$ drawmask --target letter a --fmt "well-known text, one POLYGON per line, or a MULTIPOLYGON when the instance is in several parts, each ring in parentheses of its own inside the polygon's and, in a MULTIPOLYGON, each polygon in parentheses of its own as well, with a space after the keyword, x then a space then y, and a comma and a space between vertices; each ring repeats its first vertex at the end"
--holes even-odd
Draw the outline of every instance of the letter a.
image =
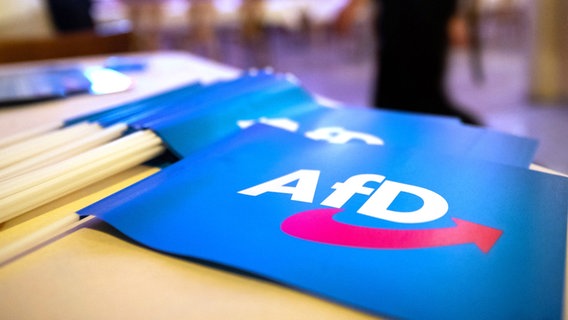
POLYGON ((246 195, 255 196, 269 192, 290 194, 292 195, 291 200, 312 203, 318 183, 320 172, 319 170, 312 170, 302 169, 286 175, 260 184, 240 191, 238 193, 246 195), (287 185, 297 180, 296 187, 287 185))

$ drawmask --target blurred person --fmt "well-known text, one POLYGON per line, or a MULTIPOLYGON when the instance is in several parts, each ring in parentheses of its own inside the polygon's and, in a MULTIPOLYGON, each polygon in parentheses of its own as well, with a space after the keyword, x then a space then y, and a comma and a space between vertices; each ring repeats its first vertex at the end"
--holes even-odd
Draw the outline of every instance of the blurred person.
POLYGON ((270 64, 270 49, 268 43, 267 31, 265 27, 265 15, 266 5, 265 0, 241 0, 238 12, 239 16, 240 34, 242 43, 247 51, 247 57, 249 61, 245 62, 251 66, 267 65, 270 64))
MULTIPOLYGON (((372 105, 379 108, 394 109, 444 115, 456 116, 466 123, 480 125, 479 120, 463 111, 450 100, 445 89, 446 64, 450 42, 450 28, 452 20, 458 12, 458 0, 375 0, 378 5, 374 28, 377 39, 376 74, 372 105)), ((337 17, 336 25, 341 33, 345 34, 355 19, 358 10, 374 0, 350 0, 337 17)))
POLYGON ((59 33, 65 33, 81 31, 94 31, 95 25, 94 21, 91 15, 92 1, 90 0, 47 0, 47 6, 54 26, 59 33))

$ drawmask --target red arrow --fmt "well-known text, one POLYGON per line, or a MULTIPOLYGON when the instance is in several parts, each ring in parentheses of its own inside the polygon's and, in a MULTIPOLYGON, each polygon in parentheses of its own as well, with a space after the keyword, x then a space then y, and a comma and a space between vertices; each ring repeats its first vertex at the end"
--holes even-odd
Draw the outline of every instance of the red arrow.
POLYGON ((284 232, 290 235, 306 240, 329 244, 366 248, 381 249, 409 249, 434 247, 473 243, 486 253, 492 248, 503 232, 500 230, 452 217, 457 226, 445 228, 418 230, 400 230, 375 228, 351 225, 335 221, 332 216, 343 210, 332 208, 305 211, 291 216, 282 223, 281 227, 284 232))

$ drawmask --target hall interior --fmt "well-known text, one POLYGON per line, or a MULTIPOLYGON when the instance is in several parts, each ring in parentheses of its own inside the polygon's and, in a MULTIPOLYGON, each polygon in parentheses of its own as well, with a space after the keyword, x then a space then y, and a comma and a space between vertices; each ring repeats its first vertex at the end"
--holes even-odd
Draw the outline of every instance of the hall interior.
MULTIPOLYGON (((292 0, 152 0, 144 1, 94 0, 91 13, 96 23, 97 34, 106 35, 131 33, 130 51, 172 50, 185 51, 243 69, 268 67, 295 75, 308 90, 352 107, 369 107, 376 68, 374 64, 377 43, 372 28, 373 10, 381 10, 372 4, 360 10, 355 24, 348 34, 337 34, 334 22, 347 0, 318 1, 292 0)), ((537 2, 526 0, 479 0, 480 65, 474 65, 475 56, 470 44, 457 42, 452 47, 448 62, 446 85, 451 98, 465 110, 477 116, 486 127, 514 134, 536 138, 540 142, 535 161, 539 164, 564 173, 568 173, 568 129, 566 125, 568 118, 568 39, 558 26, 568 19, 568 11, 561 0, 549 0, 537 2)), ((54 34, 45 14, 45 5, 35 0, 19 1, 21 15, 30 16, 32 10, 40 18, 31 20, 29 28, 8 28, 19 17, 9 18, 6 11, 0 18, 0 39, 54 34)))

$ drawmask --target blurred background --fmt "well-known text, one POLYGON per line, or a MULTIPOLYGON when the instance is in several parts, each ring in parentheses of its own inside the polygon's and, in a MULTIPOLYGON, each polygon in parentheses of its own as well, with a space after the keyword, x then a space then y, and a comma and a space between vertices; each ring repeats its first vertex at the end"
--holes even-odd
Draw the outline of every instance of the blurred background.
MULTIPOLYGON (((374 17, 379 9, 375 1, 362 1, 347 29, 338 29, 338 19, 348 0, 49 0, 0 0, 0 63, 94 54, 110 54, 120 52, 145 52, 159 50, 179 50, 189 52, 240 68, 272 66, 275 70, 295 74, 309 90, 354 107, 370 107, 374 81, 377 38, 373 32, 374 17)), ((475 8, 476 26, 457 14, 450 25, 451 45, 446 80, 447 93, 461 107, 481 120, 484 126, 515 134, 537 138, 540 144, 536 159, 537 163, 568 174, 568 1, 561 0, 477 0, 475 8)))

